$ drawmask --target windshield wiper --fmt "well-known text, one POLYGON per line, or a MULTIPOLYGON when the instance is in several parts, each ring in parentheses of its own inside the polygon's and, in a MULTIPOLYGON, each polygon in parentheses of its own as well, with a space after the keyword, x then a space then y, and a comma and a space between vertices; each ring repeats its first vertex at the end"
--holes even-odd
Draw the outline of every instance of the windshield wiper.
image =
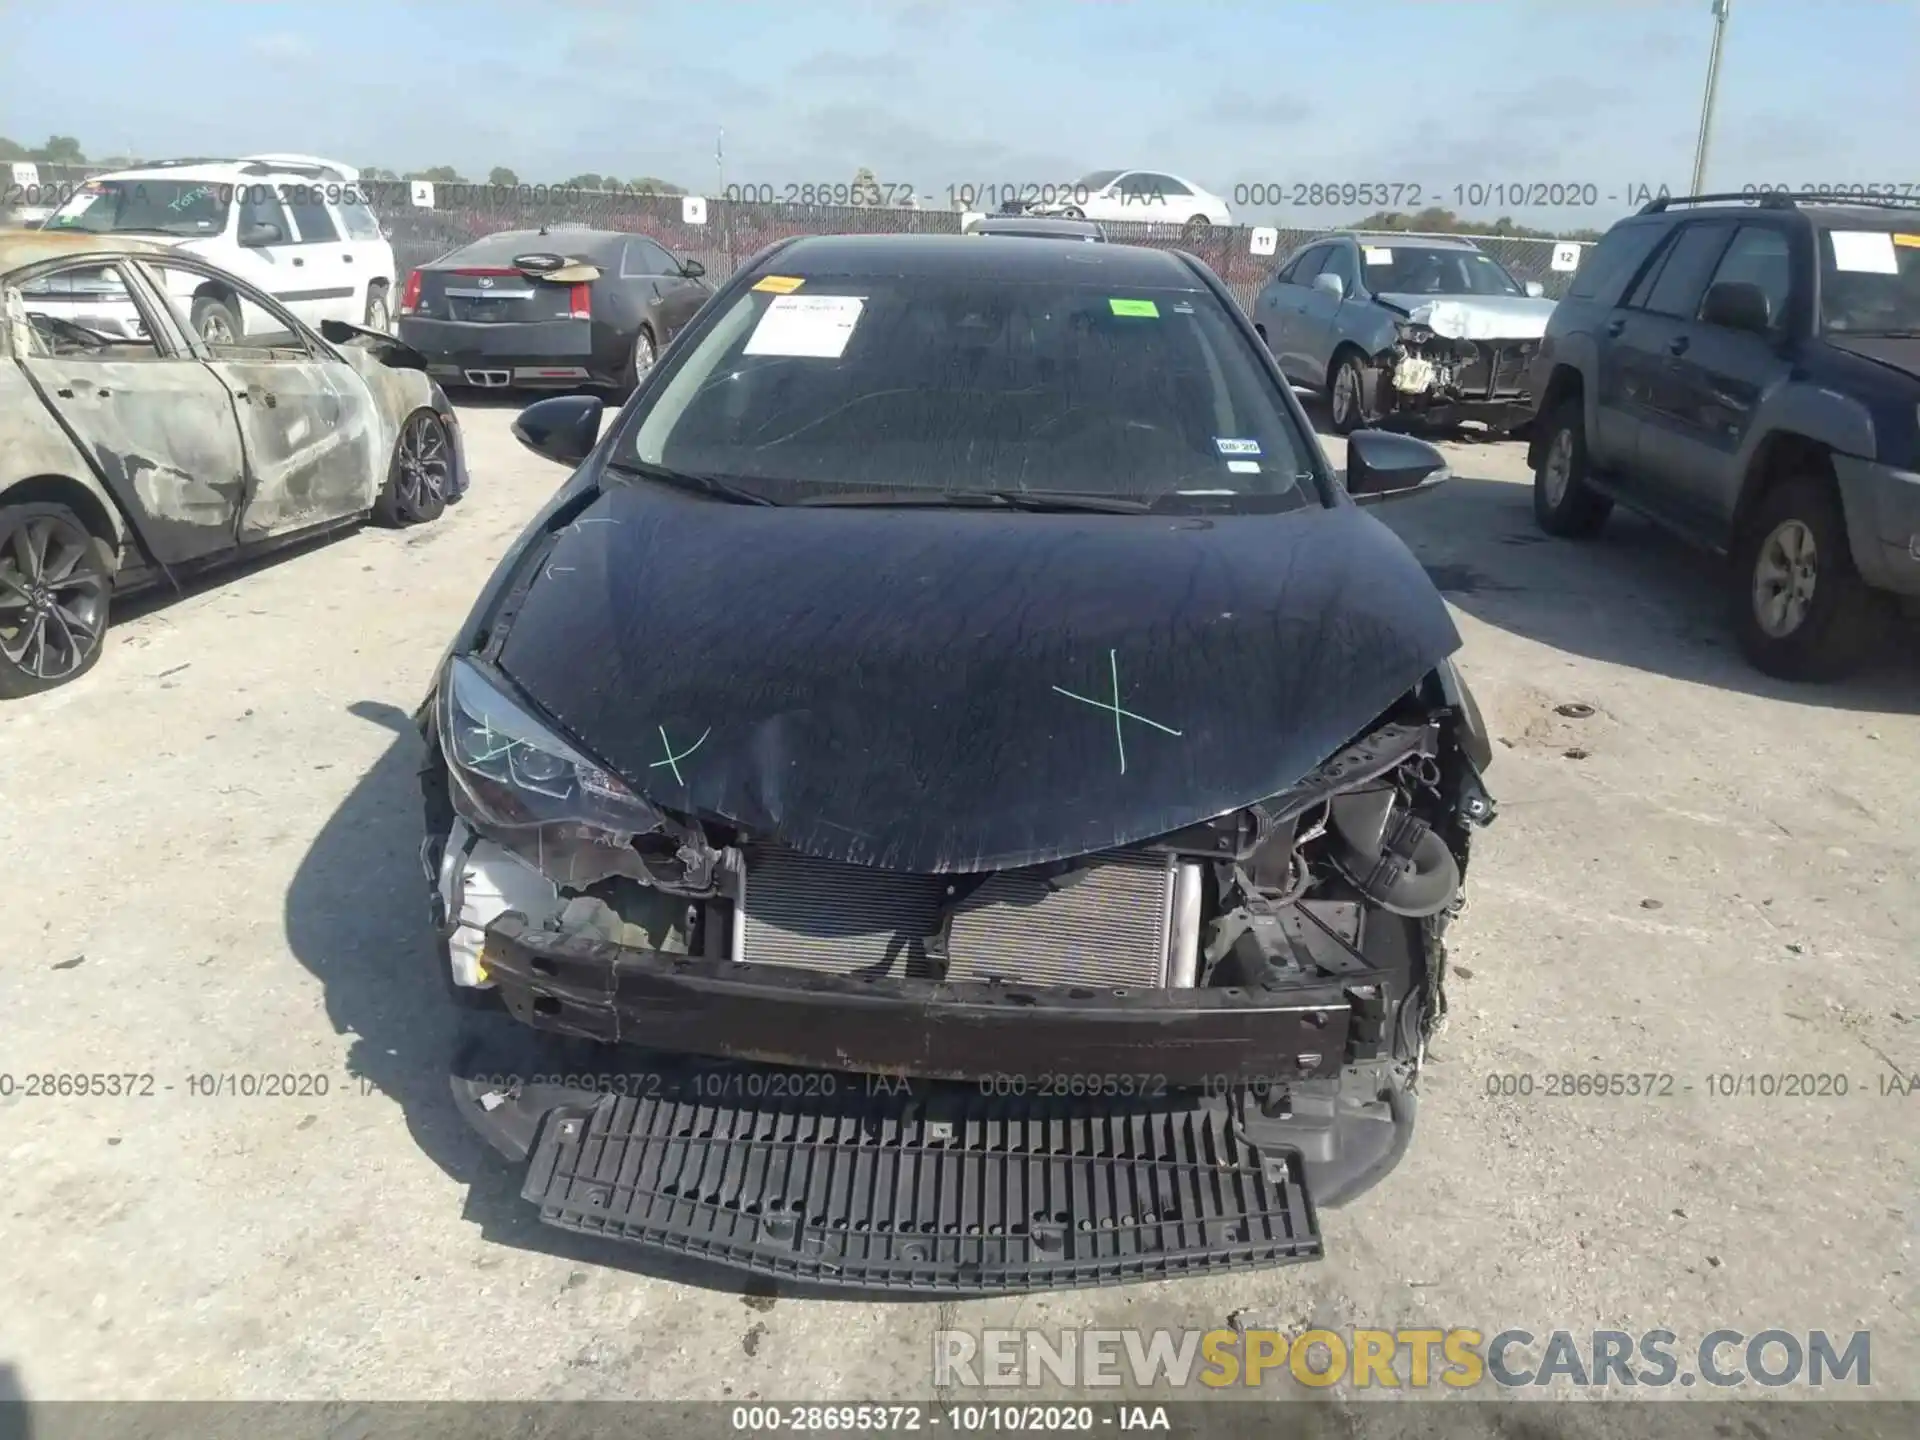
POLYGON ((605 468, 619 473, 630 474, 642 479, 734 503, 765 506, 773 506, 779 503, 764 495, 713 476, 681 471, 636 460, 610 461, 605 468))
POLYGON ((1001 508, 1040 512, 1083 512, 1117 514, 1141 514, 1151 512, 1151 502, 1120 497, 1079 493, 1005 489, 976 491, 913 490, 860 491, 817 495, 795 503, 799 505, 825 507, 897 507, 1001 508))
POLYGON ((1829 330, 1830 335, 1846 338, 1911 338, 1920 337, 1920 327, 1893 327, 1883 328, 1877 327, 1866 329, 1829 330))

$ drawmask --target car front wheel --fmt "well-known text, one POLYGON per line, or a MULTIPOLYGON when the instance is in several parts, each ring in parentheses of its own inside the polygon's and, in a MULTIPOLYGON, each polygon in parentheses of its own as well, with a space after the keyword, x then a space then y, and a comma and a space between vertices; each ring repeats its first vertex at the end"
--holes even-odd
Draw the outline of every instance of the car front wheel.
POLYGON ((84 675, 99 658, 106 632, 111 594, 111 555, 69 508, 56 502, 0 506, 0 698, 16 698, 55 688, 84 675))
POLYGON ((1587 482, 1588 468, 1584 407, 1577 397, 1560 403, 1547 418, 1535 473, 1533 499, 1536 521, 1546 533, 1564 538, 1588 538, 1598 533, 1612 509, 1612 502, 1590 488, 1587 482))
POLYGON ((1335 433, 1343 436, 1374 423, 1379 417, 1377 394, 1379 382, 1378 369, 1364 365, 1356 353, 1350 351, 1343 354, 1335 363, 1328 387, 1328 403, 1329 417, 1335 433))
POLYGON ((1735 545, 1733 568, 1738 638, 1744 655, 1761 672, 1790 681, 1831 681, 1845 676, 1864 663, 1879 635, 1885 615, 1884 599, 1866 585, 1853 563, 1841 507, 1831 487, 1812 477, 1796 477, 1778 485, 1766 495, 1735 545))
POLYGON ((413 413, 403 426, 392 457, 389 475, 375 505, 375 517, 383 524, 398 527, 433 521, 445 511, 453 481, 453 450, 446 424, 434 409, 422 409, 413 413))

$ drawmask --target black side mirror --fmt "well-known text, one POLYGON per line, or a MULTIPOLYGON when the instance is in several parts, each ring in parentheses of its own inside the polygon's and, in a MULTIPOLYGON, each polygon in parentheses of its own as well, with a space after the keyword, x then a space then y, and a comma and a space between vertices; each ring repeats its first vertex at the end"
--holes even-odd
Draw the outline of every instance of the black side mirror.
POLYGON ((1431 491, 1451 477, 1445 456, 1435 446, 1416 437, 1377 430, 1359 430, 1347 436, 1348 462, 1344 478, 1345 488, 1357 505, 1369 505, 1431 491))
POLYGON ((1701 322, 1725 328, 1763 334, 1770 329, 1772 320, 1770 304, 1765 292, 1753 283, 1736 281, 1720 281, 1709 287, 1701 305, 1700 316, 1701 322))
POLYGON ((684 277, 690 279, 698 279, 705 275, 706 271, 704 265, 696 259, 689 258, 683 261, 681 268, 681 272, 684 277))
POLYGON ((284 239, 282 228, 272 222, 255 222, 242 227, 236 241, 241 247, 256 248, 279 243, 284 239))
POLYGON ((599 397, 568 395, 538 401, 522 410, 510 427, 514 437, 529 449, 545 458, 570 467, 579 465, 591 453, 598 441, 604 405, 599 397))

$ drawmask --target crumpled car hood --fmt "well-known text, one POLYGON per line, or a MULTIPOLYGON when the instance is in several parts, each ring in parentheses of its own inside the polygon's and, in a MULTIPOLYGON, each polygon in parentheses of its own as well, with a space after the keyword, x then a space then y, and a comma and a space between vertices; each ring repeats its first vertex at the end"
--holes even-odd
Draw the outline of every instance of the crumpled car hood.
POLYGON ((1438 296, 1381 292, 1374 298, 1407 314, 1411 322, 1425 325, 1444 338, 1475 340, 1521 340, 1542 338, 1557 303, 1551 299, 1513 296, 1438 296))
POLYGON ((1279 792, 1353 737, 1461 643, 1444 603, 1417 561, 1385 526, 1352 506, 1275 516, 1143 517, 940 509, 767 508, 719 503, 650 486, 615 484, 561 533, 524 598, 497 658, 504 673, 590 752, 660 808, 729 821, 809 855, 915 872, 975 871, 1033 864, 1149 839, 1279 792))

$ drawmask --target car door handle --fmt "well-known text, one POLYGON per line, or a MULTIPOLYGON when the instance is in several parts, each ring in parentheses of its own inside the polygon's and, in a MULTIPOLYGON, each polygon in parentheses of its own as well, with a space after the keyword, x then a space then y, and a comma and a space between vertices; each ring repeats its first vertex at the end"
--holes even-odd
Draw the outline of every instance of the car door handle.
POLYGON ((1668 347, 1669 353, 1677 356, 1682 354, 1689 348, 1690 340, 1689 336, 1682 335, 1676 337, 1670 341, 1668 347))
POLYGON ((351 253, 346 253, 341 256, 343 263, 352 264, 354 259, 351 253))
POLYGON ((1609 321, 1605 327, 1605 334, 1611 338, 1616 338, 1622 333, 1625 323, 1624 319, 1616 318, 1609 321))
POLYGON ((304 258, 296 256, 292 258, 291 262, 293 266, 300 267, 304 265, 304 258))

